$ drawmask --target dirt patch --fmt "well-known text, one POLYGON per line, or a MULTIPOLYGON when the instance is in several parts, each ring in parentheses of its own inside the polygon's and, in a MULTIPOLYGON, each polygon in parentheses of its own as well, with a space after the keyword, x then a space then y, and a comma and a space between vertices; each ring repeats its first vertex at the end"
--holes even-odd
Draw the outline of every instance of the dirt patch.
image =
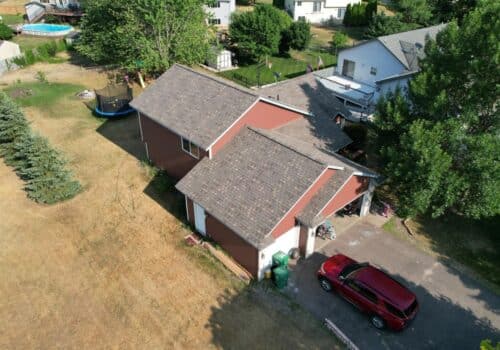
POLYGON ((34 91, 32 89, 16 88, 9 93, 9 96, 14 99, 21 98, 29 97, 34 95, 34 91))

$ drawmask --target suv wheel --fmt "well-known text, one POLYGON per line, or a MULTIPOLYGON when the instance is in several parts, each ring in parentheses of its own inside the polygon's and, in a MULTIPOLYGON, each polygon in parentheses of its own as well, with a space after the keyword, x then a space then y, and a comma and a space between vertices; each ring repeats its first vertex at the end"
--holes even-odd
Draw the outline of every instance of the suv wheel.
POLYGON ((323 290, 325 290, 327 292, 331 292, 332 290, 332 286, 330 282, 325 278, 320 278, 319 282, 323 290))
POLYGON ((382 329, 385 328, 385 322, 383 319, 376 315, 373 315, 370 320, 373 326, 378 329, 382 329))

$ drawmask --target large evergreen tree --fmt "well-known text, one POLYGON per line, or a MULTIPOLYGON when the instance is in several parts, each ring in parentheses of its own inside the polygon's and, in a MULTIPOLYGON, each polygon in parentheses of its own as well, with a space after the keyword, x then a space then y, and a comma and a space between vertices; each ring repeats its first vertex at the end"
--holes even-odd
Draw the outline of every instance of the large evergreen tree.
POLYGON ((82 33, 77 49, 80 53, 98 63, 113 63, 129 69, 134 69, 139 66, 144 70, 151 73, 162 72, 174 62, 189 64, 199 63, 206 59, 209 46, 209 29, 206 23, 206 14, 203 8, 206 0, 130 0, 126 1, 104 0, 87 0, 86 5, 86 14, 81 21, 82 33))
POLYGON ((498 103, 500 80, 500 2, 493 0, 479 1, 477 8, 466 16, 461 26, 452 21, 437 37, 435 41, 428 42, 425 49, 426 57, 421 62, 421 72, 411 81, 408 91, 409 103, 404 99, 402 90, 390 95, 379 103, 375 124, 378 136, 376 144, 383 164, 383 171, 399 199, 400 212, 407 217, 429 212, 434 216, 439 216, 449 209, 453 209, 469 217, 479 218, 500 214, 500 138, 498 103))

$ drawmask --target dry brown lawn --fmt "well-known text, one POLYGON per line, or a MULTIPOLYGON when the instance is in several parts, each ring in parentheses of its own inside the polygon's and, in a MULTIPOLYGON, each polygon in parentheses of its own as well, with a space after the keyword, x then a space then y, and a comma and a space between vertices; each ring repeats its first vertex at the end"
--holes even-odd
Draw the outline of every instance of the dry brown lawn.
MULTIPOLYGON (((93 117, 80 101, 64 96, 57 104, 60 114, 32 107, 25 110, 35 130, 48 137, 53 145, 64 152, 85 190, 71 201, 51 206, 39 205, 29 200, 22 189, 23 183, 0 159, 0 345, 1 349, 136 349, 276 348, 329 349, 338 347, 335 339, 323 330, 317 321, 282 296, 261 286, 244 287, 218 263, 201 251, 184 247, 181 241, 187 230, 175 215, 170 198, 160 198, 151 191, 150 178, 139 160, 144 157, 136 117, 104 122, 93 117)), ((49 81, 79 84, 92 88, 105 86, 105 74, 85 70, 69 64, 39 65, 18 72, 11 73, 1 78, 0 83, 7 84, 20 79, 24 82, 34 79, 35 71, 45 71, 49 81)))

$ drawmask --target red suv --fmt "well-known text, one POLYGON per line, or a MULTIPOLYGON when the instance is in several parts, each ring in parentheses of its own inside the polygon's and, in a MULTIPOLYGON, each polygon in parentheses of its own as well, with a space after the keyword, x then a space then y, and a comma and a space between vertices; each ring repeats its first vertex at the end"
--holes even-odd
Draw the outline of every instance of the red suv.
POLYGON ((335 290, 348 301, 370 316, 371 322, 376 328, 381 329, 385 327, 395 330, 403 330, 415 316, 418 309, 418 303, 415 295, 401 284, 385 273, 367 263, 359 263, 343 254, 338 254, 331 257, 322 264, 317 274, 321 287, 328 292, 335 290))

